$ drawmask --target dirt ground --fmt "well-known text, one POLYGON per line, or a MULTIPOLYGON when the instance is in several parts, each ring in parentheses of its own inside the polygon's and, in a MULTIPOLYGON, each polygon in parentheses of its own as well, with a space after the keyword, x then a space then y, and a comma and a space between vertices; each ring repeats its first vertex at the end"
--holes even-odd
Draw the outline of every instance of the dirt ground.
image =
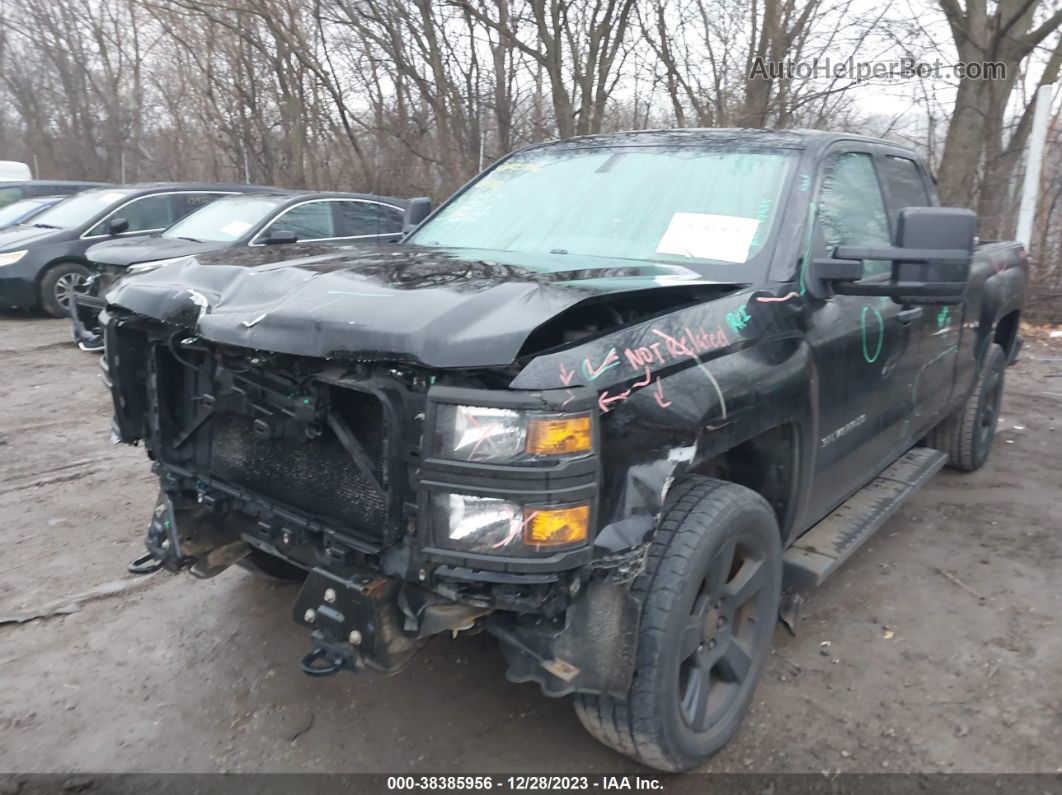
MULTIPOLYGON (((209 582, 160 573, 110 595, 83 603, 78 612, 0 626, 0 771, 536 772, 643 772, 584 734, 568 702, 546 699, 534 685, 509 685, 495 641, 486 636, 435 640, 407 670, 392 679, 363 674, 311 680, 297 669, 309 638, 289 620, 294 588, 267 584, 236 568, 209 582)), ((1022 362, 1010 370, 1000 429, 989 465, 973 476, 943 472, 807 602, 797 638, 779 628, 774 651, 743 732, 704 769, 722 772, 1054 772, 1062 769, 1062 387, 1062 340, 1027 344, 1022 362)), ((129 579, 124 566, 142 551, 141 536, 156 496, 144 450, 109 443, 109 400, 98 379, 97 358, 71 346, 65 322, 7 313, 0 323, 0 618, 36 612, 129 579)))

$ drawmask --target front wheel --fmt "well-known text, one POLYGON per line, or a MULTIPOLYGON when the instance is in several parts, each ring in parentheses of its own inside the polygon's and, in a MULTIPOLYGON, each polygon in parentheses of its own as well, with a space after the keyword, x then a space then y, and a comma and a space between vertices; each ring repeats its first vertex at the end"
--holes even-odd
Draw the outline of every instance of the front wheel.
POLYGON ((665 771, 684 771, 705 762, 735 735, 746 713, 769 653, 780 599, 782 566, 779 530, 773 510, 759 494, 735 484, 698 476, 674 486, 651 548, 646 569, 632 587, 632 594, 643 604, 634 676, 626 698, 586 695, 576 697, 576 712, 587 730, 603 743, 650 766, 665 771))
POLYGON ((53 317, 69 317, 72 308, 74 292, 84 283, 90 272, 82 265, 72 262, 54 265, 44 274, 40 284, 40 305, 45 312, 53 317))

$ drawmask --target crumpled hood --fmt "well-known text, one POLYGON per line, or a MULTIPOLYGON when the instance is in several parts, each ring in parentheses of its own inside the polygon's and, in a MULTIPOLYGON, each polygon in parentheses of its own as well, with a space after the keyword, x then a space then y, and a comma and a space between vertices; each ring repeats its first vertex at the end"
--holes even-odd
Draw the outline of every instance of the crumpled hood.
POLYGON ((561 271, 557 263, 586 264, 571 257, 536 257, 537 264, 506 264, 470 257, 469 253, 409 246, 322 248, 298 251, 292 246, 289 253, 305 255, 279 263, 256 264, 243 250, 226 265, 223 251, 206 258, 206 263, 192 257, 119 281, 107 295, 108 303, 141 315, 188 327, 207 340, 254 349, 311 356, 403 361, 438 367, 504 366, 515 361, 527 336, 548 319, 596 295, 685 284, 706 284, 693 271, 674 265, 603 265, 561 271))
POLYGON ((175 257, 206 254, 226 247, 230 244, 223 242, 200 242, 151 236, 108 241, 96 244, 87 251, 86 256, 90 262, 119 267, 126 267, 136 264, 175 257))

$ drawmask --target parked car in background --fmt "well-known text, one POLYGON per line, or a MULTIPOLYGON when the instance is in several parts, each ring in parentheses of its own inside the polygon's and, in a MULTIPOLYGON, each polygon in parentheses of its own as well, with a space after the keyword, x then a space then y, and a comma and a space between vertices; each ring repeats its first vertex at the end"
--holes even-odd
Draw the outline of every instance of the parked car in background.
POLYGON ((195 210, 222 196, 263 189, 255 186, 200 183, 151 183, 90 189, 59 203, 31 220, 31 224, 0 230, 0 307, 27 309, 41 308, 50 315, 60 317, 68 313, 74 288, 89 275, 85 253, 95 243, 114 238, 146 235, 161 231, 195 210))
POLYGON ((98 350, 103 347, 98 325, 98 311, 105 305, 102 295, 118 279, 130 270, 143 271, 182 257, 197 256, 228 249, 264 247, 296 242, 369 243, 395 242, 401 237, 406 200, 367 194, 275 190, 270 192, 226 197, 187 216, 159 235, 97 243, 86 254, 94 273, 77 289, 71 314, 74 340, 85 350, 98 350))
POLYGON ((28 164, 18 161, 6 161, 0 161, 0 181, 19 180, 27 180, 32 179, 32 172, 28 164))
POLYGON ((6 181, 0 180, 0 207, 27 198, 58 195, 65 196, 75 194, 88 189, 106 186, 111 183, 99 182, 46 180, 6 181))
POLYGON ((32 218, 67 197, 58 195, 22 199, 0 208, 0 228, 4 228, 27 222, 32 218))

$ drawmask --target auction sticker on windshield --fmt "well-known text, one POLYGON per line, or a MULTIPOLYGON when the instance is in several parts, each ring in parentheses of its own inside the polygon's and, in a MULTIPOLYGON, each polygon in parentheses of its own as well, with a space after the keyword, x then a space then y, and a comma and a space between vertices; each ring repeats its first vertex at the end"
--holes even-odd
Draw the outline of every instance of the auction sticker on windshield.
POLYGON ((223 226, 220 231, 225 234, 234 237, 238 237, 252 227, 252 224, 242 220, 235 219, 223 226))
POLYGON ((749 250, 760 221, 755 218, 684 212, 676 212, 672 217, 667 229, 658 244, 655 253, 744 264, 748 258, 749 250))

